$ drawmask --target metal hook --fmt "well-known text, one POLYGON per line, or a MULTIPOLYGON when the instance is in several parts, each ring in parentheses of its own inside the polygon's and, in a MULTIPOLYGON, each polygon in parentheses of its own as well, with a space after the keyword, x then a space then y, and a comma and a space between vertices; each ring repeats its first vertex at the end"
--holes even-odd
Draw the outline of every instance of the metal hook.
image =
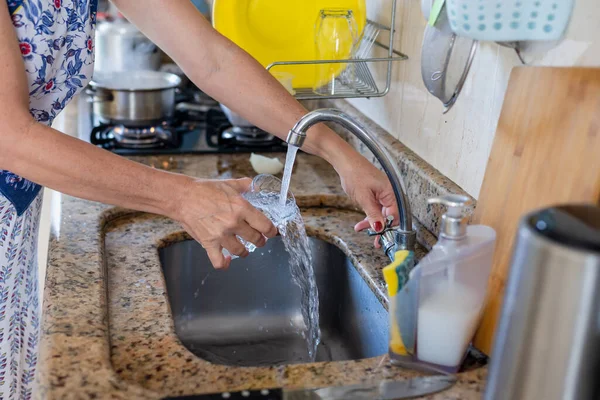
POLYGON ((495 42, 498 44, 504 47, 506 47, 514 49, 520 61, 523 65, 527 65, 527 64, 523 58, 521 52, 521 47, 520 42, 495 42))

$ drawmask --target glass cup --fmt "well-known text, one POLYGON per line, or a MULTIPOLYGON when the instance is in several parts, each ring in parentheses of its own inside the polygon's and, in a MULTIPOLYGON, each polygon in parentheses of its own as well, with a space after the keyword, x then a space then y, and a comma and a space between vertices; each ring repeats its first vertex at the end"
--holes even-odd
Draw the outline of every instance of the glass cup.
MULTIPOLYGON (((272 175, 264 174, 260 174, 255 177, 250 186, 250 190, 242 196, 253 206, 263 213, 278 228, 296 215, 298 211, 294 197, 292 193, 288 191, 287 200, 285 205, 280 205, 279 201, 282 183, 281 180, 272 175)), ((247 242, 237 235, 238 240, 243 244, 249 252, 255 251, 256 247, 253 243, 247 242)), ((238 257, 229 253, 225 248, 222 254, 231 256, 233 260, 238 257)))
POLYGON ((288 189, 287 199, 285 205, 280 205, 279 203, 282 181, 273 175, 265 174, 260 174, 254 178, 250 186, 250 191, 243 194, 244 198, 269 218, 273 224, 277 227, 281 224, 286 222, 295 212, 297 208, 293 194, 288 189))
MULTIPOLYGON (((352 10, 344 9, 322 9, 319 14, 315 27, 315 42, 318 60, 336 60, 351 59, 355 53, 358 36, 358 28, 352 10)), ((335 95, 341 92, 355 89, 356 63, 318 63, 316 67, 316 82, 313 88, 313 92, 320 95, 335 95)))
MULTIPOLYGON (((278 178, 272 175, 268 174, 259 174, 252 180, 249 193, 257 193, 261 192, 266 193, 280 193, 282 184, 282 181, 278 178)), ((294 198, 292 194, 288 192, 288 199, 292 199, 294 198)))

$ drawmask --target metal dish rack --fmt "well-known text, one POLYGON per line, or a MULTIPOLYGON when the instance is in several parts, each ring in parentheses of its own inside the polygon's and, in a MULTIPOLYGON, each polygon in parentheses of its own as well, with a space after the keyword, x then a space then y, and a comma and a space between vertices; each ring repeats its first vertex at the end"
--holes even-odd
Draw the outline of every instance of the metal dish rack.
MULTIPOLYGON (((394 38, 396 15, 396 1, 393 0, 391 10, 391 27, 378 23, 368 19, 363 32, 369 29, 375 29, 379 31, 385 31, 389 32, 389 42, 387 45, 375 40, 371 43, 388 51, 387 57, 381 57, 359 58, 335 60, 280 61, 274 62, 268 65, 265 69, 270 70, 275 67, 285 65, 315 65, 339 63, 350 64, 356 64, 355 84, 343 87, 335 94, 331 95, 322 95, 314 93, 312 88, 294 88, 295 92, 295 97, 299 100, 324 99, 351 98, 360 98, 381 97, 386 95, 390 90, 392 71, 392 62, 407 60, 408 56, 398 51, 394 50, 394 38), (385 86, 383 89, 379 89, 369 66, 380 62, 388 62, 385 86)), ((368 38, 364 37, 360 40, 368 40, 368 38)))

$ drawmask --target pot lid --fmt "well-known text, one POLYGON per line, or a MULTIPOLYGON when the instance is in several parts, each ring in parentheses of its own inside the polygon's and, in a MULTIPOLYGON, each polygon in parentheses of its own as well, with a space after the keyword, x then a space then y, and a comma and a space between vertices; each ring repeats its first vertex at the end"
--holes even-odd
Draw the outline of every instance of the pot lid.
POLYGON ((90 83, 91 86, 103 89, 126 91, 149 91, 169 89, 177 87, 181 82, 181 78, 174 74, 166 72, 137 70, 138 71, 125 71, 96 74, 90 83))

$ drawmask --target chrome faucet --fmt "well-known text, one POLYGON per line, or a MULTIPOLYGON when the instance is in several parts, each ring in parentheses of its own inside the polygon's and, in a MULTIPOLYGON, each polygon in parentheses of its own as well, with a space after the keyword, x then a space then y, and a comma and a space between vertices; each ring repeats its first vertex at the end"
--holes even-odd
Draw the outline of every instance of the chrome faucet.
POLYGON ((361 140, 377 158, 391 183, 397 202, 399 214, 399 227, 393 227, 393 217, 389 216, 382 231, 376 232, 369 230, 369 236, 379 235, 381 244, 387 256, 393 261, 397 250, 414 250, 416 239, 416 233, 413 229, 410 205, 404 190, 400 172, 396 164, 385 149, 358 123, 351 117, 339 110, 333 109, 320 109, 308 113, 299 120, 289 133, 286 140, 288 144, 302 147, 305 140, 307 131, 315 124, 323 122, 334 122, 341 125, 361 140))

